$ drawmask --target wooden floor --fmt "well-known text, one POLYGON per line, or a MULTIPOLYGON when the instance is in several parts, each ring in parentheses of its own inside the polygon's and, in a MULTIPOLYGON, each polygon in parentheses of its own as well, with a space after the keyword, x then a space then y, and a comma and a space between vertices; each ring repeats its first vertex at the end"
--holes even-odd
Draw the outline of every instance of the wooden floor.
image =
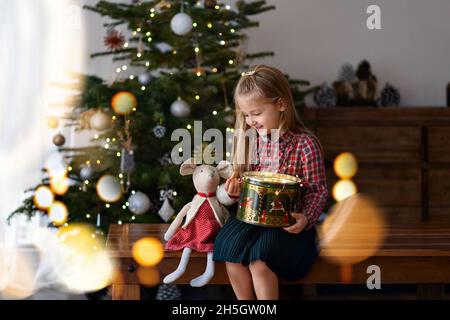
MULTIPOLYGON (((442 225, 427 223, 423 223, 415 225, 392 226, 384 230, 386 237, 383 245, 373 256, 353 266, 351 270, 352 277, 346 284, 353 285, 365 285, 368 277, 367 266, 376 265, 380 267, 382 285, 413 285, 417 287, 417 295, 421 298, 437 297, 444 298, 445 294, 443 284, 450 284, 450 225, 442 225)), ((153 237, 162 240, 168 224, 125 224, 121 225, 111 225, 107 240, 107 249, 112 257, 118 261, 120 277, 116 277, 113 286, 113 299, 140 299, 139 282, 135 271, 138 266, 133 259, 131 250, 134 242, 143 237, 153 237)), ((315 297, 326 295, 326 292, 318 292, 327 285, 343 285, 342 279, 341 268, 330 263, 327 256, 332 254, 323 251, 307 277, 296 283, 305 285, 306 296, 315 297)), ((206 262, 204 254, 194 252, 191 257, 188 270, 176 283, 181 284, 188 284, 190 280, 202 273, 206 262)), ((164 260, 157 266, 161 278, 176 269, 180 256, 180 252, 165 252, 164 260)), ((209 284, 213 285, 224 285, 229 283, 223 263, 217 263, 215 276, 209 284)), ((354 238, 349 234, 349 242, 354 246, 354 238)), ((364 244, 359 244, 360 249, 364 251, 364 244)))

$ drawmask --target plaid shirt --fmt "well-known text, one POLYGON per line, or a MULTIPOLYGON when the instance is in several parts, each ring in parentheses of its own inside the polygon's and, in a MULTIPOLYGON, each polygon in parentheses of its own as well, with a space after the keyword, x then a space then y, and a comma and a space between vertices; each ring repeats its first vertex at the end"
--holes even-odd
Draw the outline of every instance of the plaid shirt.
POLYGON ((255 148, 254 159, 251 170, 260 171, 276 172, 299 177, 302 181, 303 191, 301 194, 299 211, 306 216, 308 223, 306 229, 309 229, 315 225, 325 206, 328 194, 325 170, 322 154, 319 145, 315 139, 307 134, 301 134, 286 132, 279 138, 279 142, 272 142, 271 139, 265 139, 260 136, 257 139, 257 147, 255 148))

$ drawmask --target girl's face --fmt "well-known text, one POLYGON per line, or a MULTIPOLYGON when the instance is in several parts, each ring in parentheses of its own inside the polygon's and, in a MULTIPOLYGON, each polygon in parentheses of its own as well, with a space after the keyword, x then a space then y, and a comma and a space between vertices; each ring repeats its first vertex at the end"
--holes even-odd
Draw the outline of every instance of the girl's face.
POLYGON ((279 127, 281 112, 285 110, 285 106, 281 103, 281 99, 274 103, 273 100, 253 95, 247 95, 238 98, 238 104, 248 126, 249 126, 257 130, 258 134, 269 134, 271 129, 278 129, 279 127))

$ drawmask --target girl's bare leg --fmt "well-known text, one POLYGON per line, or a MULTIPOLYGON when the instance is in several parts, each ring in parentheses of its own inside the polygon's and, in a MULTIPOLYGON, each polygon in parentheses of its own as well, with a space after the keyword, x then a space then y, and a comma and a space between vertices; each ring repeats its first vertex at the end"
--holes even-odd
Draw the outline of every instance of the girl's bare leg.
POLYGON ((279 300, 279 288, 278 277, 262 260, 258 260, 252 262, 249 266, 250 271, 253 281, 254 289, 258 300, 279 300))
POLYGON ((238 300, 254 300, 255 298, 252 281, 252 277, 249 268, 245 266, 240 263, 236 263, 226 262, 226 268, 228 276, 234 292, 238 300))

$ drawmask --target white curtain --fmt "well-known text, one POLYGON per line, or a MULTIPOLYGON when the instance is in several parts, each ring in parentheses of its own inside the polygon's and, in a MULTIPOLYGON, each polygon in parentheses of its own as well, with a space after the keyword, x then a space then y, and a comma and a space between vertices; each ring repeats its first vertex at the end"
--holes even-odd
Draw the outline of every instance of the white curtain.
MULTIPOLYGON (((0 0, 0 221, 4 223, 5 218, 22 203, 25 190, 36 185, 42 178, 41 170, 49 153, 56 151, 51 138, 59 132, 65 135, 69 145, 71 140, 70 131, 62 125, 57 129, 47 128, 47 119, 51 116, 62 116, 70 111, 66 102, 67 97, 75 93, 74 88, 82 83, 74 81, 71 75, 84 70, 84 62, 88 55, 84 47, 83 24, 81 20, 82 7, 79 0, 0 0), (72 89, 63 88, 58 84, 71 83, 72 89)), ((5 236, 3 231, 0 235, 0 244, 5 236)))

